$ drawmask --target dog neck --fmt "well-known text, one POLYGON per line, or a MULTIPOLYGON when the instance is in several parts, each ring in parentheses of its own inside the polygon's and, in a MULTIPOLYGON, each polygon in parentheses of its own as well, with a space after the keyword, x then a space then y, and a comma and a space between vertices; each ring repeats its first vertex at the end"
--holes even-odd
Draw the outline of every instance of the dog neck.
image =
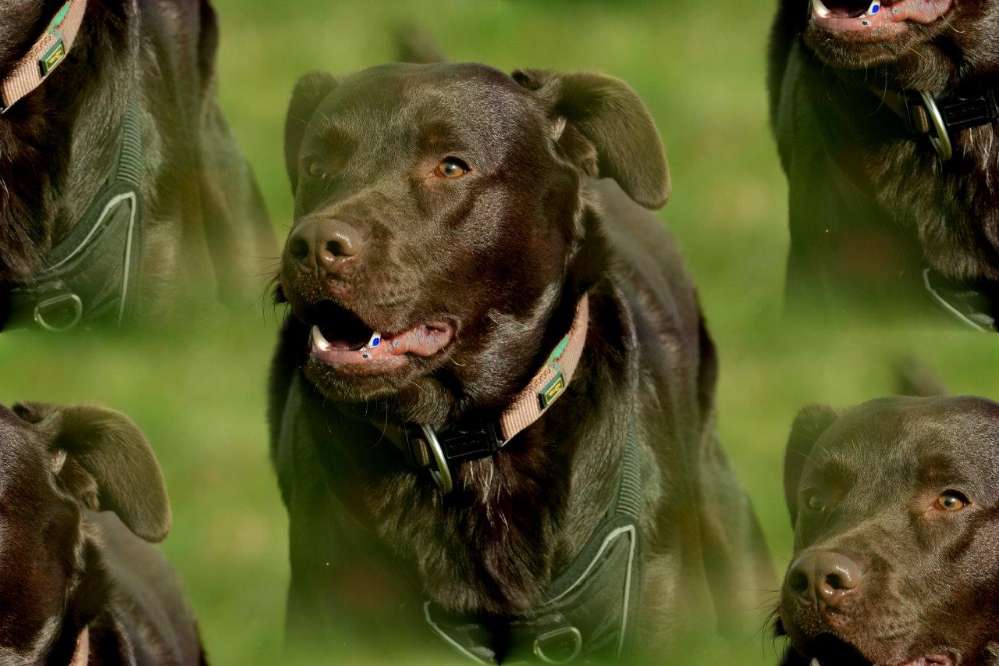
POLYGON ((93 137, 112 136, 124 117, 130 87, 137 84, 132 63, 138 62, 138 27, 132 1, 113 6, 106 3, 89 3, 72 49, 41 85, 21 98, 0 118, 0 224, 5 240, 0 259, 0 286, 28 279, 37 270, 48 250, 59 241, 82 215, 103 184, 117 147, 114 141, 93 142, 93 137))
POLYGON ((455 466, 460 463, 494 456, 519 434, 539 420, 567 390, 584 351, 589 325, 589 297, 585 293, 579 300, 569 332, 563 337, 539 370, 521 391, 512 399, 497 420, 488 419, 483 423, 470 425, 448 424, 442 430, 426 425, 411 424, 400 437, 391 437, 416 469, 428 469, 443 494, 451 493, 455 466))
POLYGON ((384 439, 382 427, 332 410, 317 392, 307 388, 304 416, 311 424, 313 453, 326 481, 314 487, 320 494, 304 501, 337 512, 326 492, 335 493, 341 506, 361 525, 371 548, 387 548, 394 554, 383 570, 412 569, 425 595, 449 611, 513 616, 541 602, 550 583, 583 547, 604 515, 617 489, 618 475, 606 472, 620 467, 638 385, 634 356, 620 351, 635 348, 635 332, 623 298, 607 279, 589 292, 590 318, 603 335, 588 342, 570 390, 498 455, 463 463, 456 472, 454 491, 444 497, 428 475, 405 466, 397 448, 384 439))

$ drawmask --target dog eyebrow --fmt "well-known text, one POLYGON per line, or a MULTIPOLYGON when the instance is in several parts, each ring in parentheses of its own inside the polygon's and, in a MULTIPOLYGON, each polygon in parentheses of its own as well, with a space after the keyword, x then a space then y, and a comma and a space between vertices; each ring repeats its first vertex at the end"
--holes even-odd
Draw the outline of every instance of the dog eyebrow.
POLYGON ((856 480, 856 473, 851 468, 839 461, 833 460, 821 466, 817 471, 818 476, 826 483, 842 488, 850 487, 856 480))
POLYGON ((327 147, 332 150, 344 152, 353 152, 357 146, 357 140, 349 134, 332 119, 324 116, 321 120, 317 134, 318 139, 327 147))
POLYGON ((468 149, 467 145, 457 137, 457 130, 451 125, 444 122, 436 122, 428 125, 421 131, 419 139, 419 149, 421 153, 462 152, 468 149))
POLYGON ((949 483, 967 483, 968 480, 955 465, 950 457, 940 454, 925 456, 920 465, 916 477, 917 483, 922 487, 945 485, 949 483))

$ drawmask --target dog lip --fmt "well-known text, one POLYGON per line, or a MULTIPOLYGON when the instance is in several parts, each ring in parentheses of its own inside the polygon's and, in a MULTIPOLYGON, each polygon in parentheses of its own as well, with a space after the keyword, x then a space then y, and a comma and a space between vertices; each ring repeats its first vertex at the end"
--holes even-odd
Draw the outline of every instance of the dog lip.
POLYGON ((848 641, 830 634, 825 634, 814 640, 818 644, 813 646, 813 650, 808 651, 809 666, 829 666, 846 662, 854 666, 955 666, 956 662, 953 658, 943 653, 928 654, 915 658, 888 662, 874 661, 866 654, 848 641))
POLYGON ((862 41, 876 42, 904 32, 910 23, 931 24, 945 17, 954 6, 954 0, 901 0, 877 3, 878 11, 870 13, 875 4, 871 4, 868 9, 860 12, 848 11, 841 12, 830 10, 822 0, 812 0, 811 20, 814 25, 828 33, 840 35, 853 41, 862 41))
POLYGON ((378 346, 364 345, 358 349, 349 348, 341 344, 330 343, 324 336, 318 324, 313 326, 310 333, 310 352, 313 359, 339 372, 358 375, 379 375, 398 370, 409 363, 411 357, 429 358, 439 355, 449 347, 454 338, 454 326, 445 321, 433 321, 420 324, 398 333, 382 335, 378 346))
POLYGON ((951 657, 943 654, 933 654, 931 655, 927 655, 914 660, 905 662, 898 666, 954 666, 955 662, 951 657))

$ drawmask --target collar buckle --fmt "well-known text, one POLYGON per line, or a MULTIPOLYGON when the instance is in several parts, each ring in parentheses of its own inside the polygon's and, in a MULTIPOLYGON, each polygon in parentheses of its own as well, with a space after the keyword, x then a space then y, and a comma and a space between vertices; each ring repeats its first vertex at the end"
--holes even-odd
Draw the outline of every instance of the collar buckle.
POLYGON ((443 495, 448 495, 453 489, 453 478, 450 467, 448 457, 434 429, 430 426, 422 424, 411 424, 406 427, 405 433, 410 455, 419 466, 429 468, 431 475, 443 495))
POLYGON ((471 427, 454 426, 438 431, 429 425, 421 424, 408 424, 405 429, 405 435, 408 455, 416 467, 429 470, 442 493, 447 494, 453 490, 453 482, 452 463, 491 457, 502 448, 505 442, 500 434, 499 425, 491 420, 471 427))

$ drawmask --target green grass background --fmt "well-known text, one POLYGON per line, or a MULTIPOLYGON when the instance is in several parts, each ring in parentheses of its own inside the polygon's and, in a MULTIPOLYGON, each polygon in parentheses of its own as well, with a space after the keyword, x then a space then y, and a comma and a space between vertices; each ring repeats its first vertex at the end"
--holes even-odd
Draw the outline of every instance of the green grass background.
MULTIPOLYGON (((290 195, 284 173, 281 140, 284 111, 295 79, 312 68, 345 73, 392 59, 391 30, 403 20, 430 29, 454 60, 482 61, 506 70, 524 66, 605 72, 628 81, 650 105, 666 143, 674 178, 674 195, 662 218, 679 239, 691 271, 696 277, 722 362, 719 407, 721 436, 758 510, 779 567, 785 566, 791 544, 779 477, 786 432, 797 409, 809 401, 846 405, 893 391, 892 362, 904 353, 917 355, 940 373, 954 392, 999 396, 999 364, 994 337, 903 325, 884 327, 836 318, 823 321, 785 321, 781 315, 781 297, 787 239, 784 182, 769 135, 764 86, 765 44, 772 3, 740 0, 638 2, 562 0, 331 1, 215 0, 221 18, 220 91, 222 105, 259 179, 281 238, 290 226, 290 195)), ((167 474, 176 526, 163 548, 184 576, 214 664, 279 664, 286 579, 286 522, 266 456, 264 380, 280 313, 267 304, 262 283, 260 306, 237 312, 219 312, 133 335, 49 337, 18 334, 0 336, 0 400, 95 401, 126 411, 145 429, 167 474)), ((762 631, 758 637, 734 649, 704 640, 682 655, 663 655, 663 662, 776 664, 775 649, 762 631)), ((374 653, 358 648, 355 664, 378 664, 401 656, 389 640, 374 653)))

